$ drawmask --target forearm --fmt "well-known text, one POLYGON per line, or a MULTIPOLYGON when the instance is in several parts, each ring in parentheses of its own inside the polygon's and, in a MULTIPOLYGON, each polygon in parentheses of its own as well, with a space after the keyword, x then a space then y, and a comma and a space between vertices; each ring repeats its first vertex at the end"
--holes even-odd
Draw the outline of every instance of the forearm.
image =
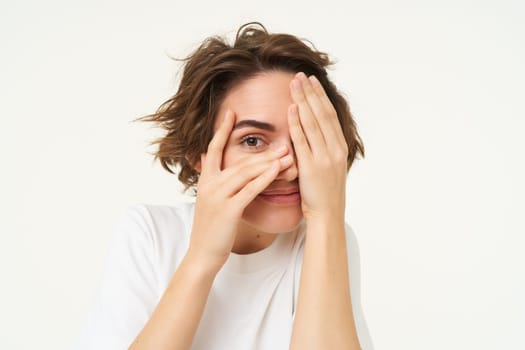
POLYGON ((308 223, 307 228, 302 270, 298 301, 291 341, 291 349, 360 349, 360 346, 354 322, 350 293, 344 220, 330 220, 326 219, 308 223))
POLYGON ((150 349, 167 350, 189 349, 201 318, 213 282, 217 272, 215 268, 211 268, 191 257, 187 254, 179 266, 157 306, 150 319, 131 345, 130 350, 150 349))

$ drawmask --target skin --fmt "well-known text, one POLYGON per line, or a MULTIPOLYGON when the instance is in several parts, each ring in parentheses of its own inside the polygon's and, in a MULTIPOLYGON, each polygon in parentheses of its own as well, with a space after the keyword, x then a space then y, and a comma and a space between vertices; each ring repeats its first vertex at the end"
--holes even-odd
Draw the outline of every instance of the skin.
MULTIPOLYGON (((240 162, 251 159, 255 155, 267 152, 275 147, 282 146, 286 147, 288 165, 282 166, 279 173, 266 190, 289 188, 299 188, 297 165, 289 130, 287 115, 288 107, 293 103, 289 86, 294 74, 281 72, 265 72, 242 82, 231 89, 225 98, 218 112, 218 117, 215 123, 215 131, 219 128, 228 110, 234 111, 235 124, 240 126, 233 128, 223 152, 223 167, 228 168, 240 162), (274 130, 268 130, 257 125, 250 125, 247 121, 255 121, 264 123, 274 130)), ((238 227, 232 251, 240 254, 251 253, 267 247, 275 238, 276 234, 287 233, 297 228, 303 218, 300 202, 285 205, 268 203, 258 196, 244 208, 238 227)))
POLYGON ((189 349, 202 314, 214 279, 232 251, 242 253, 257 251, 271 244, 276 234, 291 232, 302 220, 306 220, 307 228, 297 307, 291 340, 290 349, 360 349, 355 328, 350 296, 344 222, 347 146, 340 127, 335 110, 317 80, 302 73, 295 74, 273 71, 263 73, 241 83, 230 90, 221 106, 215 126, 215 134, 197 167, 200 172, 193 227, 188 250, 148 323, 132 344, 130 349, 189 349), (276 206, 257 197, 264 190, 297 186, 301 195, 301 202, 276 206), (234 128, 238 123, 246 120, 255 120, 273 125, 275 130, 271 132, 252 127, 234 128), (259 137, 260 141, 252 139, 248 142, 242 142, 246 136, 259 137))
POLYGON ((288 116, 291 137, 297 154, 302 202, 302 209, 307 225, 306 238, 297 307, 290 345, 290 349, 361 349, 354 321, 350 294, 344 221, 346 170, 348 150, 335 110, 317 79, 313 76, 308 78, 302 73, 298 73, 290 85, 294 104, 290 106, 288 116))

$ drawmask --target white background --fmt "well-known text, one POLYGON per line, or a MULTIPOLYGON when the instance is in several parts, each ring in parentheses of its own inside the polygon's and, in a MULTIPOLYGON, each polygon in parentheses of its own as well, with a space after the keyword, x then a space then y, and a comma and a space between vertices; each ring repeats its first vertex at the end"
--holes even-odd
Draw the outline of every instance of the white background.
POLYGON ((355 162, 348 179, 347 220, 355 230, 361 248, 362 304, 376 349, 412 350, 431 349, 524 349, 525 303, 524 249, 525 245, 524 135, 525 27, 522 1, 318 1, 214 2, 207 5, 198 1, 49 1, 4 1, 0 6, 0 142, 1 170, 0 271, 1 281, 0 342, 2 349, 64 349, 71 345, 84 321, 101 275, 114 221, 124 208, 135 203, 169 204, 179 199, 177 179, 152 161, 150 141, 160 134, 148 124, 130 120, 152 112, 176 90, 178 64, 167 55, 182 57, 190 53, 206 36, 218 34, 232 38, 240 24, 253 20, 262 21, 271 32, 285 32, 310 39, 318 49, 329 53, 338 62, 330 74, 349 100, 366 148, 366 159, 355 162))

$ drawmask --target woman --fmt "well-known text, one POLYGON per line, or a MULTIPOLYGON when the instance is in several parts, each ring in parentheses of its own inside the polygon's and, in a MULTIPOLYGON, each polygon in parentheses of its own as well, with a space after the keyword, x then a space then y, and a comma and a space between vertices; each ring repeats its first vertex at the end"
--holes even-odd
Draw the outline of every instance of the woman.
POLYGON ((178 166, 180 182, 196 190, 196 203, 182 203, 172 206, 137 205, 128 208, 117 227, 105 276, 83 340, 85 348, 180 349, 359 349, 366 331, 357 299, 357 250, 350 227, 345 225, 345 186, 347 173, 353 161, 364 149, 347 104, 328 78, 325 68, 331 64, 326 54, 314 50, 295 37, 287 34, 269 34, 259 22, 242 25, 232 46, 219 37, 208 38, 186 61, 178 92, 153 114, 139 119, 153 122, 166 130, 165 136, 155 141, 159 145, 155 156, 168 171, 178 166))

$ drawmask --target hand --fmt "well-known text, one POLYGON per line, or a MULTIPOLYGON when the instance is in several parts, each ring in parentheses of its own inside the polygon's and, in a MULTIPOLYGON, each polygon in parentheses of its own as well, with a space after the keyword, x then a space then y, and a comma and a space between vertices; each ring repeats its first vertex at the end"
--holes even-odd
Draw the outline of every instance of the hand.
POLYGON ((232 249, 237 233, 237 227, 246 206, 255 199, 255 197, 272 183, 280 172, 288 167, 294 162, 286 146, 278 147, 273 146, 264 151, 243 159, 228 168, 222 169, 223 152, 231 133, 236 118, 232 111, 227 111, 224 119, 208 146, 207 153, 201 155, 201 172, 198 183, 194 218, 188 254, 200 260, 204 260, 218 270, 226 261, 232 249))
POLYGON ((307 221, 313 217, 334 218, 344 220, 348 148, 335 109, 326 94, 322 86, 314 75, 307 78, 305 74, 301 72, 294 77, 290 84, 292 98, 295 103, 290 106, 288 112, 288 120, 291 138, 296 152, 303 215, 307 221))

